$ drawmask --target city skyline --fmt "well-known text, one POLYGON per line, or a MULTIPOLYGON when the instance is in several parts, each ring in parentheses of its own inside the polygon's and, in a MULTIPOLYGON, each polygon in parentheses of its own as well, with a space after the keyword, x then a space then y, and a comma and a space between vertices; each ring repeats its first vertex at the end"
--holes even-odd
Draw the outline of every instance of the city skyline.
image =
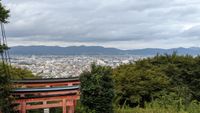
POLYGON ((59 55, 33 55, 29 56, 23 55, 13 55, 12 60, 11 58, 12 64, 12 65, 20 68, 25 69, 31 70, 34 75, 39 76, 45 78, 57 78, 75 77, 80 75, 83 71, 90 70, 90 67, 92 63, 96 63, 98 65, 115 67, 120 65, 123 64, 127 64, 131 62, 133 62, 140 59, 147 58, 144 56, 117 56, 119 55, 111 56, 101 56, 95 55, 97 56, 82 55, 76 56, 72 55, 67 56, 59 55))
POLYGON ((9 19, 10 23, 5 25, 9 44, 9 46, 26 45, 24 46, 30 45, 63 46, 77 46, 81 45, 92 46, 97 46, 112 47, 122 49, 154 48, 164 48, 187 47, 200 47, 199 43, 200 41, 199 33, 200 27, 200 15, 199 11, 200 1, 196 0, 175 0, 171 1, 163 0, 151 0, 147 1, 143 0, 109 0, 111 1, 103 0, 76 0, 78 1, 70 0, 66 1, 66 0, 53 1, 45 0, 38 1, 32 0, 16 0, 12 1, 2 1, 5 6, 9 9, 11 17, 9 19))

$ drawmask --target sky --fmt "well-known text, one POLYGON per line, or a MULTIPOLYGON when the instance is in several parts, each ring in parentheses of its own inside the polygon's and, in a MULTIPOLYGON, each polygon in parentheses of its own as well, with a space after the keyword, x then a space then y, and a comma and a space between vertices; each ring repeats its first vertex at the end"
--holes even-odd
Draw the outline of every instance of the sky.
POLYGON ((10 14, 9 23, 5 25, 9 46, 25 45, 23 46, 34 45, 59 46, 77 46, 81 45, 92 46, 96 46, 113 47, 121 49, 155 48, 165 48, 188 47, 200 47, 200 0, 2 0, 3 4, 10 10, 10 14))

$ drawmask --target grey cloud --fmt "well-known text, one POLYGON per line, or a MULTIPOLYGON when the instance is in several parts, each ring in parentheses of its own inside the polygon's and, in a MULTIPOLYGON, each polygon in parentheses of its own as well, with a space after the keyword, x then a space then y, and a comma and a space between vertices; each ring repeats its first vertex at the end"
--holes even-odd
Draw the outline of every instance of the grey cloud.
POLYGON ((173 1, 165 0, 96 0, 39 0, 41 1, 33 0, 14 0, 12 1, 4 1, 4 3, 11 11, 10 23, 6 25, 7 35, 12 38, 24 41, 50 41, 61 42, 59 41, 76 43, 80 42, 87 43, 107 43, 115 45, 115 43, 128 41, 132 41, 140 43, 144 41, 150 41, 153 43, 157 43, 165 40, 166 43, 173 39, 179 46, 182 42, 177 39, 183 39, 183 41, 187 41, 195 36, 197 39, 199 28, 192 28, 186 31, 184 27, 194 27, 200 20, 200 1, 196 0, 171 0, 173 1))
POLYGON ((196 25, 198 26, 195 26, 189 29, 185 30, 182 34, 182 36, 186 37, 195 38, 199 38, 199 42, 200 40, 200 25, 196 25))

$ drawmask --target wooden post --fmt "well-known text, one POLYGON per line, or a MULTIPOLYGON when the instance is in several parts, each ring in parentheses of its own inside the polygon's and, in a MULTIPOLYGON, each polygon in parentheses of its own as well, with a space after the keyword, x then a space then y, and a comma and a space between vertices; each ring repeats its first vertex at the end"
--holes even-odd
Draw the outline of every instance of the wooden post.
POLYGON ((66 99, 63 99, 62 105, 63 109, 63 113, 67 113, 66 106, 66 99))
POLYGON ((74 109, 75 109, 74 105, 74 101, 75 100, 72 99, 68 100, 69 104, 69 106, 68 113, 74 113, 74 109))
POLYGON ((75 98, 74 102, 74 106, 75 108, 77 104, 77 100, 75 98))
POLYGON ((74 106, 69 106, 68 113, 74 113, 74 106))
POLYGON ((27 102, 23 101, 21 103, 21 109, 20 113, 26 113, 26 103, 27 102))

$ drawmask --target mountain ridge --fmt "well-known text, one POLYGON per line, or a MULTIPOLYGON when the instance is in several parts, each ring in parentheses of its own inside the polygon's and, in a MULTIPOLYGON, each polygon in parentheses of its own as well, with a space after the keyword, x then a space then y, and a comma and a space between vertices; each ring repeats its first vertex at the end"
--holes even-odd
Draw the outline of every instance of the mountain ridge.
POLYGON ((13 46, 15 47, 11 47, 10 53, 12 54, 10 55, 148 55, 165 54, 172 54, 173 52, 177 52, 177 54, 186 55, 186 54, 193 55, 199 55, 200 53, 200 48, 198 47, 183 48, 183 47, 167 49, 155 48, 134 49, 130 50, 123 50, 115 48, 110 48, 99 46, 70 46, 66 47, 54 46, 13 46))

